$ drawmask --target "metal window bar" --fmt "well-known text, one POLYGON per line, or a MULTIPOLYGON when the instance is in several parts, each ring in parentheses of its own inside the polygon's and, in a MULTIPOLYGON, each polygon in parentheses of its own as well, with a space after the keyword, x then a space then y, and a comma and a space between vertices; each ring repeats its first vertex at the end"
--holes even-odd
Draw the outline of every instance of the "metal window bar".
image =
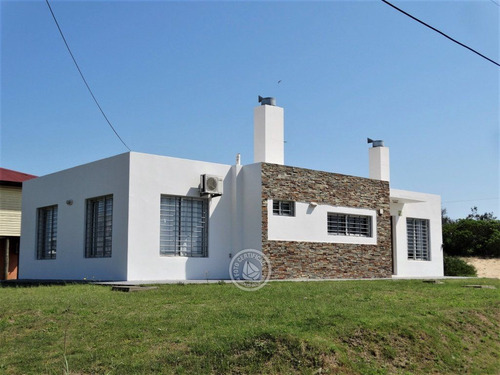
POLYGON ((273 200, 273 214, 283 216, 295 216, 294 210, 295 206, 295 202, 291 201, 290 201, 273 200))
POLYGON ((429 241, 429 220, 423 219, 407 218, 407 233, 408 255, 408 259, 413 260, 430 260, 429 241))
POLYGON ((371 217, 369 216, 329 213, 327 219, 327 230, 328 234, 348 236, 372 237, 372 232, 371 217))
POLYGON ((113 201, 113 195, 100 197, 87 200, 86 231, 85 257, 112 257, 112 223, 113 201))
POLYGON ((57 206, 51 206, 38 209, 37 236, 37 259, 56 259, 57 239, 57 206))
POLYGON ((161 196, 160 209, 160 255, 165 256, 207 257, 208 231, 208 203, 206 199, 201 199, 185 197, 161 196))

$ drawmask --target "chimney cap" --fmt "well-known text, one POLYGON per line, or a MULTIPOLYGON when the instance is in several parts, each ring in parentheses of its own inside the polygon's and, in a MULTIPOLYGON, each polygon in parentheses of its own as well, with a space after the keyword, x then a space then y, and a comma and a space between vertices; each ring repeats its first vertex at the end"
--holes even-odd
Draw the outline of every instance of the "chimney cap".
POLYGON ((374 140, 370 138, 367 138, 367 143, 372 143, 373 147, 384 147, 384 143, 383 140, 374 140))
POLYGON ((273 97, 263 97, 259 95, 258 98, 258 102, 262 104, 260 105, 267 105, 276 106, 276 99, 273 97))

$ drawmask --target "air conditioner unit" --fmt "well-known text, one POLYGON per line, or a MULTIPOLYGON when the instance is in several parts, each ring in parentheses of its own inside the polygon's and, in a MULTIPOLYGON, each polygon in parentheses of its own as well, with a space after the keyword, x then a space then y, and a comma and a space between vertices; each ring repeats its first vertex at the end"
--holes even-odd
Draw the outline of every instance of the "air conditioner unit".
POLYGON ((200 175, 200 194, 203 195, 217 196, 221 196, 223 192, 223 177, 206 174, 200 175))

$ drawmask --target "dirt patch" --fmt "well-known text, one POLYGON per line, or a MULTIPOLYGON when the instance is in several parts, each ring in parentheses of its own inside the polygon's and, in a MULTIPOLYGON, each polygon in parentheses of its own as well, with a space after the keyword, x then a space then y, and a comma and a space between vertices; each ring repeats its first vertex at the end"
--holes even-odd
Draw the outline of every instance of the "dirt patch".
POLYGON ((493 278, 500 278, 500 259, 496 258, 491 259, 487 259, 474 257, 464 257, 463 260, 472 265, 476 268, 478 277, 493 278))

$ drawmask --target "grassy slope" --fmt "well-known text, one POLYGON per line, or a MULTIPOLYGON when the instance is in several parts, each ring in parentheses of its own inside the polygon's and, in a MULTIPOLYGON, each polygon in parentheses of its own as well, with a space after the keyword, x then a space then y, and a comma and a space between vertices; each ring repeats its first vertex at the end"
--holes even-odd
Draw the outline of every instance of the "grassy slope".
POLYGON ((443 284, 427 284, 420 281, 361 281, 296 283, 290 282, 271 283, 257 292, 245 292, 231 285, 164 285, 156 290, 138 293, 111 292, 110 287, 82 285, 0 289, 0 374, 59 374, 63 372, 65 350, 70 374, 196 373, 273 374, 305 373, 380 374, 390 373, 497 374, 500 367, 500 280, 474 280, 448 280, 443 284), (495 285, 498 289, 474 289, 461 287, 470 283, 495 285))

